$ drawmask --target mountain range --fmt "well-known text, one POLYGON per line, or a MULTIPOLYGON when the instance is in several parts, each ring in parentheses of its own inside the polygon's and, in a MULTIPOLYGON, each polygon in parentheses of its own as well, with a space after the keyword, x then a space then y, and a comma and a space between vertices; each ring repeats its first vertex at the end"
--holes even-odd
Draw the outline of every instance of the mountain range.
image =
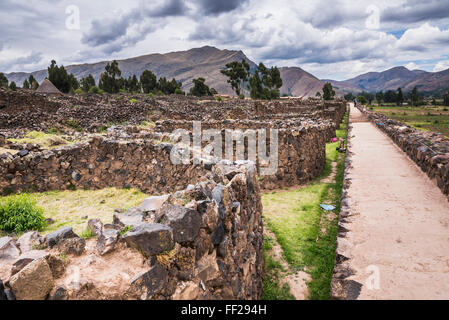
MULTIPOLYGON (((220 72, 228 62, 245 60, 249 63, 252 70, 258 66, 241 51, 229 50, 222 50, 209 46, 199 48, 195 48, 185 51, 172 52, 164 54, 151 54, 117 61, 122 72, 122 76, 126 78, 135 74, 139 77, 145 69, 153 71, 159 77, 165 77, 170 80, 174 78, 182 82, 184 90, 189 90, 194 78, 202 77, 206 79, 206 84, 214 88, 220 93, 233 95, 232 87, 226 82, 227 78, 220 72)), ((411 71, 404 67, 396 67, 383 72, 371 72, 343 81, 320 79, 298 67, 281 67, 280 71, 283 81, 283 85, 280 90, 282 94, 305 97, 315 96, 316 92, 321 91, 325 82, 331 82, 339 96, 348 92, 357 93, 363 91, 376 92, 382 90, 396 90, 399 86, 406 92, 417 86, 420 92, 426 92, 443 93, 449 89, 449 70, 433 73, 420 70, 411 71)), ((97 62, 98 63, 70 65, 65 67, 69 73, 80 79, 92 73, 97 83, 108 61, 97 62)), ((39 83, 47 77, 47 70, 40 70, 31 73, 15 72, 6 74, 9 81, 14 81, 20 86, 27 77, 32 74, 39 83)))
POLYGON ((421 70, 410 70, 405 67, 400 66, 381 72, 371 72, 363 74, 351 79, 343 81, 325 80, 330 82, 334 88, 343 93, 351 92, 356 93, 363 91, 372 92, 395 90, 400 87, 401 87, 404 92, 409 92, 416 86, 421 93, 428 93, 441 94, 449 90, 449 69, 439 72, 429 72, 421 70))

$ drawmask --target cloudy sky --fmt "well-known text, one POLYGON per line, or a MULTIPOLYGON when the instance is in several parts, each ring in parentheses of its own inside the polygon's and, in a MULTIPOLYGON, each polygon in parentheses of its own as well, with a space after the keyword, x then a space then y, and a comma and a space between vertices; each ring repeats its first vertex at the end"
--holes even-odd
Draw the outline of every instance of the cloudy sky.
POLYGON ((370 71, 382 71, 393 66, 404 65, 411 69, 421 69, 429 71, 439 71, 449 68, 449 6, 447 0, 328 0, 324 1, 308 0, 222 0, 67 0, 0 0, 0 72, 33 71, 46 68, 52 58, 64 65, 132 57, 152 53, 162 53, 209 45, 224 49, 242 50, 252 61, 281 66, 299 66, 320 78, 345 79, 370 71))

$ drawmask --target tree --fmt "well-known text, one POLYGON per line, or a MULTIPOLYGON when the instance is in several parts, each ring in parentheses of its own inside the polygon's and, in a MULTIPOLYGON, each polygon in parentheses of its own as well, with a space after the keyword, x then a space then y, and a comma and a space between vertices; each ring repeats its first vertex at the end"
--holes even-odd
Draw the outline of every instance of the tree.
POLYGON ((360 95, 359 95, 357 99, 360 104, 365 105, 366 105, 367 101, 368 100, 364 97, 366 96, 360 95))
POLYGON ((375 97, 374 94, 373 94, 369 92, 364 91, 359 94, 363 96, 367 99, 366 100, 370 106, 375 97))
POLYGON ((86 77, 81 79, 80 82, 81 89, 85 92, 89 92, 90 88, 96 86, 95 80, 93 76, 90 74, 86 77))
POLYGON ((266 100, 277 99, 281 96, 279 90, 281 88, 283 83, 281 78, 279 69, 276 67, 266 68, 264 64, 260 63, 257 69, 254 73, 249 80, 249 86, 250 94, 252 99, 262 99, 266 100))
POLYGON ((12 80, 9 86, 9 87, 12 91, 16 91, 17 89, 16 83, 13 81, 12 80))
POLYGON ((396 103, 397 101, 397 95, 395 91, 389 90, 384 94, 384 101, 387 103, 396 103))
POLYGON ((120 88, 120 83, 121 71, 118 66, 118 63, 115 59, 112 63, 108 63, 105 67, 105 72, 101 74, 99 82, 99 87, 106 92, 111 93, 118 93, 120 88))
POLYGON ((28 79, 25 79, 23 83, 23 84, 22 88, 25 89, 30 89, 30 85, 28 81, 28 79))
POLYGON ((200 78, 194 79, 193 78, 193 82, 194 86, 190 89, 190 95, 198 96, 199 97, 204 96, 208 96, 212 95, 209 88, 205 83, 205 79, 201 77, 200 78))
POLYGON ((402 89, 399 87, 397 90, 396 102, 398 106, 402 106, 404 101, 403 92, 402 94, 402 89))
POLYGON ((449 92, 443 95, 443 105, 445 106, 449 106, 449 92))
POLYGON ((74 75, 73 74, 69 74, 68 78, 70 85, 70 90, 69 90, 70 92, 74 91, 80 87, 78 86, 80 86, 78 81, 74 75))
POLYGON ((8 80, 4 74, 5 73, 0 73, 0 87, 2 87, 7 88, 8 86, 8 80))
POLYGON ((47 70, 48 70, 48 78, 61 92, 65 93, 69 93, 71 89, 72 81, 63 65, 60 67, 56 64, 56 60, 52 60, 50 65, 47 70))
MULTIPOLYGON (((348 93, 344 95, 344 99, 347 101, 353 101, 355 97, 354 96, 352 93, 348 93)), ((321 97, 321 94, 320 95, 321 97)))
POLYGON ((149 70, 145 70, 142 74, 140 78, 140 82, 142 87, 143 92, 148 94, 149 93, 157 89, 157 79, 155 74, 149 70))
POLYGON ((417 87, 415 86, 412 90, 410 94, 411 106, 416 105, 417 105, 419 99, 419 95, 417 87))
POLYGON ((228 77, 227 83, 229 83, 236 93, 237 96, 240 96, 241 92, 242 84, 248 80, 250 67, 247 61, 246 62, 243 58, 241 62, 236 61, 226 64, 226 69, 220 71, 222 74, 228 77))
POLYGON ((131 78, 131 75, 126 82, 126 84, 125 88, 128 92, 132 93, 136 92, 140 92, 140 84, 135 74, 131 78))
POLYGON ((376 93, 376 100, 379 106, 380 105, 381 105, 382 102, 384 97, 383 92, 384 91, 380 91, 376 93))
POLYGON ((333 99, 335 95, 335 91, 334 91, 332 86, 331 83, 327 82, 326 82, 322 89, 323 91, 323 99, 326 100, 331 100, 333 99))

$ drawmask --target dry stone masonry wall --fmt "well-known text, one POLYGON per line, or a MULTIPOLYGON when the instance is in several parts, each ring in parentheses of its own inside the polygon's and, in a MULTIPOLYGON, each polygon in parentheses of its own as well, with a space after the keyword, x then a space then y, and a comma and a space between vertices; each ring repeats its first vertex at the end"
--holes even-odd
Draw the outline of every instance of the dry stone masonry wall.
POLYGON ((157 197, 153 196, 145 200, 142 205, 114 215, 114 223, 104 225, 99 219, 89 220, 89 227, 98 236, 87 243, 68 227, 42 237, 36 232, 27 233, 16 241, 9 237, 0 238, 0 280, 0 294, 11 299, 52 299, 56 300, 79 299, 261 299, 264 272, 262 208, 254 164, 248 162, 236 165, 230 162, 221 162, 213 167, 198 183, 176 193, 157 197), (37 245, 43 250, 34 250, 37 245), (62 254, 69 258, 61 259, 62 254))

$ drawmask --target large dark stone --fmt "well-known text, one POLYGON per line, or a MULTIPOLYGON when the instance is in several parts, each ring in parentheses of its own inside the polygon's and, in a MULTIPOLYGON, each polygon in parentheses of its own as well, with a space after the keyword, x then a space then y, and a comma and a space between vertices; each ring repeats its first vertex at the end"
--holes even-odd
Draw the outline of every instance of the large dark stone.
POLYGON ((160 220, 161 223, 168 225, 173 229, 173 235, 174 241, 180 243, 193 241, 198 234, 200 228, 201 222, 201 216, 198 211, 193 210, 188 208, 176 205, 172 205, 167 208, 163 213, 160 220))
POLYGON ((168 273, 166 269, 158 263, 154 264, 150 270, 139 275, 132 280, 131 284, 130 289, 132 293, 137 295, 143 300, 148 300, 152 298, 156 294, 160 292, 165 286, 168 280, 168 273))
POLYGON ((75 233, 73 231, 72 227, 65 227, 61 229, 47 235, 46 237, 46 241, 47 245, 51 248, 53 247, 63 240, 68 239, 75 238, 79 238, 79 236, 75 233))
POLYGON ((221 222, 212 234, 211 239, 211 240, 214 245, 219 245, 222 241, 224 237, 225 233, 224 227, 223 226, 221 222))
POLYGON ((6 294, 4 290, 5 289, 3 283, 1 279, 0 280, 0 300, 7 300, 7 298, 6 294))
POLYGON ((149 224, 143 223, 123 235, 123 239, 129 244, 134 247, 141 249, 147 256, 161 253, 162 252, 172 250, 174 245, 173 238, 173 229, 165 225, 159 224, 149 224))

